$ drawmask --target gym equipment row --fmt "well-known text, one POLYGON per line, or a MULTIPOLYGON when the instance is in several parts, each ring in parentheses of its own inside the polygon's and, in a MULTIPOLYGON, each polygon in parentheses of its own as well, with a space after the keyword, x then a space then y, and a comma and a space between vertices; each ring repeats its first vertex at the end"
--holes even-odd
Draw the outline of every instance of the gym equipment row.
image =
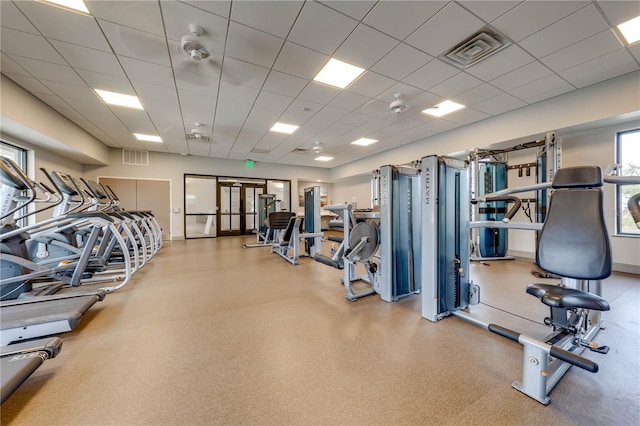
MULTIPOLYGON (((421 292, 421 309, 423 318, 436 322, 448 316, 456 316, 497 334, 520 343, 524 346, 522 381, 513 382, 516 389, 544 404, 551 402, 548 395, 572 364, 593 373, 598 371, 597 364, 581 355, 586 348, 599 353, 606 353, 608 348, 593 342, 602 325, 601 312, 610 308, 602 296, 602 280, 611 275, 611 249, 604 219, 601 188, 604 182, 619 185, 640 184, 640 176, 605 176, 600 168, 590 166, 553 169, 553 179, 514 189, 503 189, 471 198, 468 163, 462 160, 428 155, 406 167, 384 166, 374 173, 375 199, 379 200, 379 243, 377 238, 378 226, 368 225, 365 232, 352 232, 360 225, 349 205, 325 207, 342 216, 345 232, 343 243, 324 264, 345 268, 343 283, 350 301, 378 292, 386 302, 421 292), (550 316, 543 321, 554 331, 541 341, 496 324, 486 324, 472 316, 470 306, 480 303, 480 287, 471 281, 469 275, 471 229, 530 229, 539 232, 535 261, 539 267, 561 278, 561 285, 533 284, 525 290, 550 308, 550 316), (511 221, 522 204, 516 194, 530 191, 545 191, 543 223, 516 223, 511 221), (472 205, 498 202, 513 203, 500 220, 471 220, 472 205), (353 272, 361 252, 368 265, 366 277, 356 277, 353 272), (349 286, 357 279, 371 286, 359 292, 349 286), (379 266, 371 267, 371 258, 377 258, 379 266)), ((640 222, 640 193, 629 200, 629 208, 636 222, 640 222)), ((547 141, 556 140, 548 134, 547 141)))
POLYGON ((133 274, 144 266, 162 246, 162 232, 151 212, 125 211, 119 208, 119 200, 113 191, 93 181, 77 180, 65 173, 42 170, 50 184, 33 182, 12 160, 2 157, 0 161, 1 172, 0 189, 0 247, 2 255, 0 262, 0 344, 2 368, 2 402, 47 359, 56 356, 61 348, 62 341, 57 338, 47 337, 73 330, 87 311, 109 293, 118 290, 129 283, 133 274), (36 221, 34 216, 52 210, 51 217, 36 221))

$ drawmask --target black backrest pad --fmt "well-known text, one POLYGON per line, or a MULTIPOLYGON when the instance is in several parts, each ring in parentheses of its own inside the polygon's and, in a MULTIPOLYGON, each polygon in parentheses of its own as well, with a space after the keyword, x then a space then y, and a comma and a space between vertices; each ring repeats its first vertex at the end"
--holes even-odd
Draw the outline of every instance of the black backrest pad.
POLYGON ((552 184, 552 188, 582 188, 599 187, 603 185, 603 178, 602 169, 597 166, 578 166, 574 167, 568 167, 559 169, 554 177, 552 184))
MULTIPOLYGON (((610 276, 612 263, 610 243, 604 219, 603 206, 603 195, 600 187, 590 189, 558 189, 552 194, 547 218, 539 235, 536 256, 536 262, 543 270, 565 277, 579 279, 602 279, 610 276)), ((561 176, 562 168, 555 177, 561 176)), ((567 188, 567 184, 563 183, 563 187, 567 188)), ((592 179, 588 186, 594 183, 592 179)))
POLYGON ((269 221, 269 227, 272 229, 279 229, 281 230, 286 229, 289 223, 290 219, 297 215, 293 212, 271 212, 268 217, 269 221))

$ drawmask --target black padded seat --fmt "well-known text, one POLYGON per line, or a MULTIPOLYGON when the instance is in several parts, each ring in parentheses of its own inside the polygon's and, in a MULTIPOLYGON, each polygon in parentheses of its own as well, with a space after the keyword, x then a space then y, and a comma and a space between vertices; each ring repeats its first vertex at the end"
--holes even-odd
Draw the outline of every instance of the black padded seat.
POLYGON ((563 309, 580 308, 602 311, 608 311, 610 307, 607 301, 600 297, 594 294, 574 289, 566 288, 548 284, 530 284, 527 288, 527 293, 539 298, 544 304, 554 308, 565 308, 563 309))

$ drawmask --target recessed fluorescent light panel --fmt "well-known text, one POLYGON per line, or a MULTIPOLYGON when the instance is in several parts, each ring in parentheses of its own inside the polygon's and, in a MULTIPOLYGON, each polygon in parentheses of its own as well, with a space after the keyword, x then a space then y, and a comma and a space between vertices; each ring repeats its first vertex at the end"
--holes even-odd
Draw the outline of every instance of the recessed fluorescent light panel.
POLYGON ((136 96, 127 95, 103 90, 95 89, 96 93, 102 98, 105 103, 112 105, 138 109, 142 110, 143 107, 139 100, 136 96))
POLYGON ((317 161, 323 161, 325 162, 330 161, 334 159, 334 157, 326 156, 319 156, 314 159, 317 161))
POLYGON ((322 69, 314 78, 314 80, 325 84, 343 89, 346 87, 365 71, 364 69, 338 60, 333 58, 332 57, 322 69))
POLYGON ((163 141, 162 140, 159 136, 142 134, 134 133, 134 135, 137 139, 142 141, 157 142, 161 143, 163 141))
POLYGON ((288 134, 291 134, 300 126, 276 122, 272 128, 269 130, 276 132, 288 134))
POLYGON ((629 45, 640 41, 640 16, 639 16, 617 26, 618 29, 622 34, 626 40, 629 45))
POLYGON ((438 104, 433 107, 423 110, 422 113, 430 115, 437 117, 441 117, 452 112, 456 111, 465 107, 465 106, 449 100, 447 100, 438 104))
POLYGON ((352 142, 351 143, 351 144, 363 146, 367 146, 372 144, 378 142, 378 140, 376 140, 365 138, 361 138, 357 140, 352 142))
POLYGON ((80 12, 86 14, 90 14, 90 13, 83 0, 40 0, 44 3, 48 3, 52 5, 59 6, 63 8, 68 9, 72 11, 80 12))

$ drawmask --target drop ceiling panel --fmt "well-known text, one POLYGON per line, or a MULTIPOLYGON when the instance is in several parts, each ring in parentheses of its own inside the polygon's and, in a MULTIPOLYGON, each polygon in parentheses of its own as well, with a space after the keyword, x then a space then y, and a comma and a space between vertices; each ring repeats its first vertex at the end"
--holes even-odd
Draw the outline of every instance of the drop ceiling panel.
POLYGON ((503 92, 501 95, 473 104, 473 109, 475 109, 490 115, 496 115, 521 107, 527 105, 523 101, 503 92))
POLYGON ((392 38, 361 23, 348 37, 335 53, 335 57, 357 66, 367 69, 377 62, 399 44, 398 40, 392 38))
POLYGON ((365 96, 360 95, 346 91, 342 91, 327 104, 330 106, 348 111, 353 111, 361 107, 367 103, 370 98, 365 96))
POLYGON ((209 154, 210 148, 210 144, 204 143, 197 141, 189 141, 188 144, 189 149, 189 153, 192 155, 203 156, 208 156, 209 154))
POLYGON ((626 50, 619 50, 563 71, 559 72, 559 75, 572 84, 577 87, 583 87, 605 79, 611 78, 636 70, 640 69, 637 63, 626 50))
POLYGON ((608 25, 602 16, 598 12, 595 6, 589 5, 546 28, 528 37, 520 42, 521 46, 532 54, 538 57, 545 56, 577 42, 583 39, 608 29, 608 25))
POLYGON ((326 5, 338 11, 359 21, 363 19, 376 3, 376 1, 370 0, 330 0, 328 1, 321 1, 326 5))
POLYGON ((489 84, 484 84, 457 96, 452 100, 461 103, 467 106, 471 106, 483 101, 490 99, 494 97, 500 96, 505 93, 497 88, 489 84))
POLYGON ((44 102, 49 105, 57 111, 61 111, 69 109, 71 107, 68 103, 64 102, 61 98, 54 94, 35 93, 35 96, 44 102))
POLYGON ((222 17, 228 18, 230 15, 231 4, 232 2, 228 0, 205 1, 197 0, 192 1, 182 1, 185 3, 189 4, 194 7, 216 14, 222 17))
POLYGON ((450 2, 447 6, 442 9, 422 26, 406 39, 405 42, 433 56, 437 56, 460 42, 484 26, 484 22, 473 15, 454 2, 450 2))
POLYGON ((203 32, 197 39, 210 53, 223 54, 228 28, 228 20, 217 15, 201 11, 203 10, 181 2, 167 1, 162 3, 162 9, 166 32, 168 38, 179 42, 184 35, 190 35, 190 25, 200 26, 203 32))
POLYGON ((51 46, 44 37, 3 27, 0 32, 2 44, 2 52, 9 55, 16 56, 25 57, 58 64, 67 64, 64 60, 51 46))
POLYGON ((143 103, 143 104, 150 103, 162 105, 163 104, 170 104, 177 103, 177 95, 175 87, 166 87, 148 83, 146 81, 132 80, 131 82, 136 92, 143 103))
POLYGON ((366 17, 363 22, 382 32, 394 37, 399 40, 403 40, 446 5, 446 1, 380 1, 376 5, 366 17))
POLYGON ((486 82, 532 62, 536 59, 517 45, 514 44, 492 55, 478 63, 466 69, 465 71, 486 82))
POLYGON ((179 98, 183 116, 185 119, 203 117, 214 117, 215 107, 215 103, 211 101, 211 98, 207 96, 185 91, 179 91, 179 98))
POLYGON ((452 98, 471 89, 481 85, 483 82, 469 74, 462 72, 431 88, 429 91, 445 98, 452 98))
POLYGON ((292 29, 288 39, 293 42, 331 56, 344 40, 355 28, 358 24, 358 22, 346 16, 319 3, 313 2, 305 2, 304 6, 295 24, 292 29))
POLYGON ((8 74, 19 75, 23 76, 30 77, 30 75, 25 69, 20 66, 8 55, 1 51, 0 59, 0 63, 2 67, 1 71, 4 74, 8 74))
POLYGON ((160 9, 159 2, 145 1, 124 1, 86 0, 84 1, 94 17, 133 28, 159 36, 164 36, 164 31, 160 9))
POLYGON ((491 81, 491 84, 505 91, 509 92, 515 89, 546 77, 552 74, 552 71, 542 64, 537 61, 505 74, 491 81))
POLYGON ((389 78, 371 71, 367 71, 347 88, 348 91, 364 96, 375 97, 395 84, 395 80, 389 78))
POLYGON ((245 86, 259 89, 263 87, 265 81, 270 69, 232 58, 226 58, 224 61, 222 76, 223 80, 232 84, 245 86))
POLYGON ((128 79, 117 77, 85 70, 77 70, 79 74, 89 87, 93 88, 131 95, 136 95, 128 79))
POLYGON ((170 66, 169 54, 167 41, 162 37, 132 28, 121 25, 114 24, 108 21, 98 20, 103 31, 108 38, 112 48, 116 54, 140 60, 142 60, 166 66, 170 66))
POLYGON ((52 81, 74 85, 82 87, 86 85, 74 70, 70 67, 37 60, 28 58, 13 56, 12 59, 33 76, 44 81, 52 81))
POLYGON ((427 90, 452 77, 460 72, 459 70, 437 59, 434 59, 405 78, 404 81, 409 84, 422 89, 427 90))
POLYGON ((217 95, 220 83, 219 79, 215 77, 212 77, 197 73, 193 73, 181 70, 174 70, 176 78, 175 83, 175 87, 180 91, 189 91, 198 94, 214 97, 217 95))
POLYGON ((253 1, 241 1, 233 4, 231 15, 232 20, 276 36, 284 39, 287 35, 304 3, 302 2, 275 2, 253 1))
POLYGON ((402 43, 395 47, 384 57, 373 66, 371 70, 393 79, 400 80, 412 73, 433 59, 433 57, 422 52, 406 44, 402 43))
POLYGON ((491 23, 497 29, 514 41, 519 41, 547 27, 568 15, 586 6, 590 2, 582 1, 523 1, 517 6, 506 13, 491 23))
POLYGON ((72 67, 121 77, 125 77, 122 67, 114 54, 106 52, 60 41, 52 40, 51 43, 62 56, 72 67))
POLYGON ((611 30, 608 29, 597 34, 556 52, 541 59, 543 63, 556 72, 567 69, 617 50, 621 50, 622 46, 611 30))
MULTIPOLYGON (((310 119, 322 106, 322 104, 318 104, 297 98, 287 109, 282 115, 279 120, 287 123, 301 125, 310 119)), ((293 134, 298 134, 298 132, 293 134)))
MULTIPOLYGON (((314 103, 323 104, 329 103, 333 99, 341 92, 334 88, 324 85, 313 82, 310 82, 302 91, 298 96, 298 99, 314 103)), ((315 110, 317 111, 318 106, 314 106, 315 110)))
POLYGON ((27 76, 18 74, 9 73, 5 71, 5 62, 2 63, 3 68, 2 73, 6 76, 19 85, 30 92, 35 94, 39 94, 54 95, 52 91, 38 80, 32 77, 27 76))
POLYGON ((36 28, 29 22, 21 11, 17 8, 13 2, 7 1, 0 1, 0 23, 3 28, 9 28, 38 35, 40 34, 36 28))
POLYGON ((490 23, 513 8, 518 5, 522 1, 488 1, 460 1, 459 3, 464 7, 476 15, 485 22, 490 23))
POLYGON ((294 98, 281 95, 269 92, 262 91, 257 98, 254 106, 251 115, 259 115, 263 114, 273 118, 272 124, 277 120, 278 116, 288 108, 294 100, 294 98))
POLYGON ((273 67, 275 70, 309 80, 315 76, 330 58, 328 56, 312 50, 290 42, 286 42, 273 67))
POLYGON ((274 62, 284 42, 284 40, 237 23, 231 22, 229 26, 229 31, 225 50, 225 54, 231 57, 265 67, 270 68, 274 62))
POLYGON ((173 70, 169 67, 126 57, 120 57, 119 59, 128 79, 133 80, 145 80, 149 83, 170 87, 174 86, 173 70))
POLYGON ((271 92, 282 95, 292 97, 296 97, 309 81, 303 78, 297 77, 277 71, 271 70, 267 78, 263 87, 263 91, 271 92))
POLYGON ((636 1, 608 1, 597 1, 598 6, 599 6, 608 18, 612 25, 618 25, 640 15, 640 7, 636 1))
POLYGON ((575 90, 575 87, 570 84, 559 76, 552 74, 532 82, 520 86, 509 92, 529 103, 539 102, 540 101, 564 93, 575 90))

